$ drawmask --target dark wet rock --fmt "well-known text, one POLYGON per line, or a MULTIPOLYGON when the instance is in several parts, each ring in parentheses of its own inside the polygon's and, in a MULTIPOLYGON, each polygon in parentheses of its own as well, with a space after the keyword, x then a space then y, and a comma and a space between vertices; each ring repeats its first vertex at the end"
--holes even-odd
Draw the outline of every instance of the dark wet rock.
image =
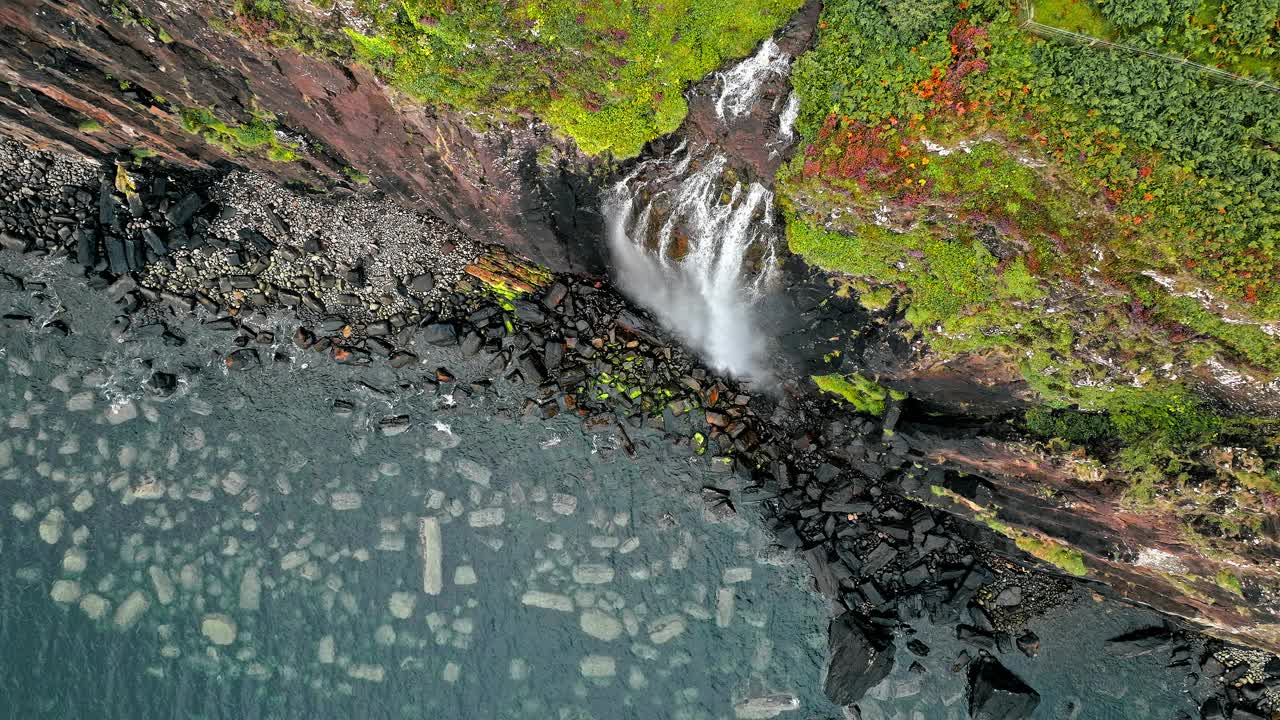
POLYGON ((519 357, 518 366, 521 376, 525 382, 532 384, 540 384, 546 380, 546 374, 541 361, 533 352, 526 352, 519 357))
POLYGON ((104 238, 104 243, 106 250, 109 267, 112 273, 122 274, 129 271, 129 260, 124 243, 123 239, 114 235, 109 235, 104 238))
POLYGON ((556 281, 547 289, 542 298, 543 305, 549 309, 554 309, 561 305, 565 298, 568 292, 567 286, 563 283, 556 281))
POLYGON ((972 621, 973 626, 985 633, 993 632, 995 628, 990 615, 985 608, 980 605, 973 604, 968 607, 968 613, 972 621))
POLYGON ((712 519, 721 521, 731 518, 736 514, 736 509, 731 501, 729 491, 713 487, 704 487, 701 492, 701 496, 704 508, 712 519))
POLYGON ((167 397, 171 395, 176 391, 178 383, 178 377, 172 373, 156 371, 146 380, 146 390, 151 394, 160 397, 167 397))
POLYGON ((1157 626, 1132 631, 1108 640, 1106 644, 1107 653, 1125 659, 1130 659, 1155 653, 1162 653, 1170 651, 1176 642, 1175 638, 1169 627, 1157 626))
POLYGON ((382 320, 371 323, 365 328, 365 332, 368 336, 375 337, 380 337, 392 334, 392 328, 390 323, 386 320, 382 320))
POLYGON ((386 417, 379 421, 379 428, 382 434, 389 436, 398 435, 408 430, 410 425, 410 421, 408 415, 400 415, 386 417))
POLYGON ((969 625, 962 624, 955 627, 957 639, 961 641, 976 647, 989 650, 995 647, 995 639, 994 634, 969 625))
POLYGON ((512 300, 512 303, 516 316, 523 322, 534 325, 542 324, 546 319, 545 313, 540 306, 533 302, 521 299, 512 300))
POLYGON ((995 598, 996 605, 1003 607, 1012 607, 1020 605, 1023 598, 1022 589, 1016 585, 1010 585, 999 592, 995 598))
POLYGON ((907 649, 913 654, 919 657, 927 657, 930 652, 930 648, 924 643, 918 639, 912 639, 906 645, 907 649))
POLYGON ((468 332, 463 338, 461 344, 461 351, 468 357, 476 355, 479 351, 483 343, 483 340, 480 335, 474 332, 468 332))
POLYGON ((917 661, 913 661, 908 669, 911 673, 918 674, 923 674, 927 673, 927 669, 922 664, 917 661))
POLYGON ((397 369, 409 366, 418 362, 418 356, 410 352, 404 351, 398 351, 391 354, 389 361, 390 366, 397 369))
POLYGON ((185 196, 176 204, 169 209, 166 214, 166 218, 173 227, 181 227, 187 224, 203 204, 203 201, 197 193, 190 193, 185 196))
POLYGON ((409 289, 425 295, 431 293, 435 287, 435 278, 433 274, 428 271, 413 278, 408 285, 409 289))
POLYGON ((0 232, 0 247, 9 250, 17 252, 24 252, 27 247, 27 241, 23 238, 6 231, 7 232, 0 232))
POLYGON ((1216 697, 1210 697, 1200 706, 1200 714, 1201 720, 1227 720, 1227 716, 1225 707, 1222 701, 1216 697))
POLYGON ((228 355, 225 360, 225 366, 231 370, 245 370, 260 366, 261 360, 258 351, 253 348, 244 348, 233 352, 228 355))
POLYGON ((878 571, 890 563, 896 558, 898 551, 886 542, 880 542, 864 560, 863 574, 872 574, 878 571))
POLYGON ((825 694, 832 702, 843 706, 852 705, 862 699, 866 692, 884 679, 892 670, 894 662, 894 646, 891 636, 864 624, 851 612, 847 612, 831 621, 829 632, 830 662, 824 685, 825 694))
POLYGON ((968 706, 971 720, 1023 720, 1030 717, 1040 701, 1038 693, 991 656, 984 655, 970 665, 968 672, 968 706))
POLYGON ((970 653, 966 650, 961 650, 952 663, 949 670, 954 673, 958 672, 968 666, 972 660, 970 653))
POLYGON ((311 347, 316 341, 315 335, 306 328, 300 326, 294 332, 292 338, 293 343, 299 348, 305 350, 311 347))
POLYGON ((559 367, 563 361, 564 347, 560 341, 553 340, 546 343, 543 354, 543 361, 545 368, 552 369, 559 367))
POLYGON ((615 318, 615 325, 632 335, 653 345, 662 345, 661 340, 655 332, 653 324, 636 313, 630 310, 625 310, 615 318))
POLYGON ((433 345, 442 346, 450 346, 458 344, 457 332, 454 326, 449 323, 433 323, 424 327, 421 336, 424 341, 433 345))
POLYGON ((1019 650, 1028 657, 1034 657, 1038 654, 1040 647, 1040 639, 1033 631, 1027 631, 1017 638, 1016 643, 1019 650))

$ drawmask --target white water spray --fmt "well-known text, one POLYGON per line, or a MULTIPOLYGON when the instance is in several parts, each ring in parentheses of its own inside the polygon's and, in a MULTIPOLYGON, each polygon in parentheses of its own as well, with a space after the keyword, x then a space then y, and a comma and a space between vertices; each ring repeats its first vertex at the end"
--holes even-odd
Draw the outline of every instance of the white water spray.
MULTIPOLYGON (((730 190, 724 178, 726 158, 716 155, 670 190, 659 191, 637 211, 632 183, 643 166, 615 186, 606 204, 610 245, 616 268, 617 280, 624 292, 659 316, 663 323, 701 353, 715 369, 738 376, 761 378, 768 373, 764 341, 756 330, 752 312, 774 277, 775 255, 771 192, 758 183, 733 183, 730 190)), ((688 156, 671 164, 677 169, 690 163, 688 156)))
POLYGON ((775 143, 784 145, 790 142, 794 137, 794 127, 799 111, 799 96, 794 90, 789 95, 786 103, 779 117, 779 127, 775 143))
POLYGON ((756 54, 725 72, 719 74, 720 92, 715 105, 717 116, 720 120, 731 120, 749 111, 759 95, 765 81, 769 75, 784 75, 789 71, 790 57, 781 50, 771 37, 764 41, 756 54))

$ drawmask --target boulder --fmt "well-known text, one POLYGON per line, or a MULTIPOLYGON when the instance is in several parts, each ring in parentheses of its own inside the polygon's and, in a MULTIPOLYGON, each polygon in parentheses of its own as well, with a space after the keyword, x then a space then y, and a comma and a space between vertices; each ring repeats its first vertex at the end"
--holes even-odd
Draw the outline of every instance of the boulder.
POLYGON ((1031 717, 1040 700, 1038 693, 991 656, 983 655, 968 667, 968 705, 971 720, 1022 720, 1031 717))
POLYGON ((884 679, 892 670, 894 662, 894 645, 891 637, 861 624, 852 613, 845 613, 831 622, 829 632, 830 660, 824 686, 825 693, 832 702, 844 706, 851 705, 862 699, 866 692, 884 679))

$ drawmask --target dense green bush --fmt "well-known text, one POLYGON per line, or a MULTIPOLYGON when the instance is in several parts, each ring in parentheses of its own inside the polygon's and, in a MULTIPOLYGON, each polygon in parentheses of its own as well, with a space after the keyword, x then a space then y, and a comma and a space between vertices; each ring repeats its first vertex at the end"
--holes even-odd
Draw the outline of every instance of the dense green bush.
POLYGON ((902 34, 903 38, 910 42, 917 41, 929 33, 949 27, 954 21, 954 3, 950 0, 879 0, 887 14, 889 23, 902 34))

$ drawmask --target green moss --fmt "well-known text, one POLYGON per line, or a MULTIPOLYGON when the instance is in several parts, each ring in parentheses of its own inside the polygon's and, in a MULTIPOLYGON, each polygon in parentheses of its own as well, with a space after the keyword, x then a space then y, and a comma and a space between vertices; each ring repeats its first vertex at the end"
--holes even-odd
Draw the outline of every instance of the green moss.
POLYGON ((344 168, 344 173, 350 181, 359 184, 369 184, 371 181, 369 176, 351 167, 344 168))
POLYGON ((1242 583, 1238 576, 1226 570, 1220 570, 1214 578, 1217 585, 1230 592, 1238 596, 1243 597, 1243 588, 1242 583))
POLYGON ((857 373, 848 375, 832 374, 811 376, 820 391, 839 396, 860 412, 878 416, 883 414, 888 391, 877 383, 857 373))
POLYGON ((153 157, 157 154, 155 150, 144 146, 131 148, 130 152, 134 159, 139 161, 153 157))
POLYGON ((103 130, 104 128, 102 124, 93 118, 84 118, 78 122, 77 129, 83 133, 95 133, 103 130))
POLYGON ((243 153, 257 154, 275 162, 290 162, 298 159, 295 144, 282 141, 277 134, 274 116, 266 113, 256 114, 249 122, 242 124, 229 123, 218 118, 211 109, 200 108, 186 108, 181 110, 179 115, 182 126, 187 132, 200 135, 206 141, 219 147, 227 154, 232 156, 243 153))
POLYGON ((891 289, 886 287, 867 289, 869 290, 858 294, 859 303, 866 309, 873 312, 885 309, 892 301, 893 297, 893 293, 891 289))
POLYGON ((992 529, 1010 538, 1019 549, 1074 576, 1082 577, 1089 573, 1082 553, 1056 541, 1031 535, 1010 526, 998 520, 992 515, 979 518, 992 529))

